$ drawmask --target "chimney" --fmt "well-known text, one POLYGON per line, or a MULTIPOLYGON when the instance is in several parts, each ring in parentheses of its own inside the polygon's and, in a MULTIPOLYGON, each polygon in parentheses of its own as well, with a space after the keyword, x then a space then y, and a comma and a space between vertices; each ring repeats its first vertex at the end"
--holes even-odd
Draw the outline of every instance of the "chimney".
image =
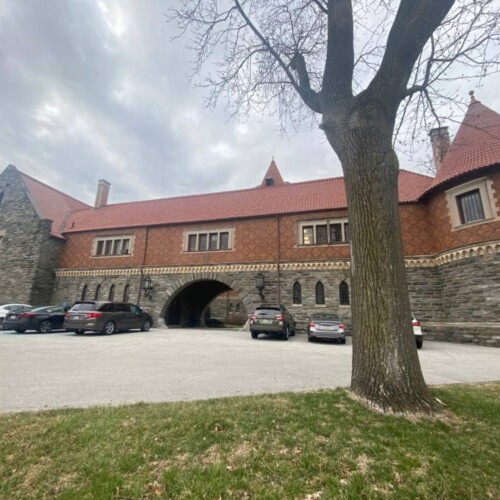
POLYGON ((448 127, 440 127, 432 129, 429 134, 431 141, 436 172, 438 172, 450 145, 450 138, 449 134, 448 127))
POLYGON ((98 186, 95 201, 94 208, 101 208, 107 206, 108 202, 109 193, 110 187, 110 183, 103 179, 98 180, 98 186))

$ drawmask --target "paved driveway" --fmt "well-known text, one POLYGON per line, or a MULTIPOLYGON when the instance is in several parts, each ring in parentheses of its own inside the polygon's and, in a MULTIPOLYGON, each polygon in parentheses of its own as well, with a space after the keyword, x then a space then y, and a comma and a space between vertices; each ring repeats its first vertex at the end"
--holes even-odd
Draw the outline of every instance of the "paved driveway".
MULTIPOLYGON (((348 386, 350 381, 352 347, 348 338, 348 345, 309 343, 304 335, 299 335, 286 342, 275 339, 252 340, 248 332, 190 329, 174 330, 156 329, 147 333, 135 332, 105 336, 88 334, 80 336, 65 332, 48 334, 0 332, 0 412, 109 404, 122 404, 143 401, 176 401, 288 391, 301 391, 348 386)), ((500 349, 427 341, 419 354, 425 377, 429 384, 443 384, 500 380, 500 349)))

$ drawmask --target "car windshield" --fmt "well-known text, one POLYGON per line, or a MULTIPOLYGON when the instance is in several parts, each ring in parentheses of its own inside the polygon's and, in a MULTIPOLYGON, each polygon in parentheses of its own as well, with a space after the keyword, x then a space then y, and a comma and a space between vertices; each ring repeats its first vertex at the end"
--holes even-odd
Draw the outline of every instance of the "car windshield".
POLYGON ((89 302, 90 303, 78 303, 74 305, 71 309, 71 311, 92 311, 96 310, 97 304, 92 302, 93 303, 89 302))
POLYGON ((333 314, 322 313, 320 314, 314 314, 312 318, 315 321, 340 321, 339 317, 337 315, 333 314))

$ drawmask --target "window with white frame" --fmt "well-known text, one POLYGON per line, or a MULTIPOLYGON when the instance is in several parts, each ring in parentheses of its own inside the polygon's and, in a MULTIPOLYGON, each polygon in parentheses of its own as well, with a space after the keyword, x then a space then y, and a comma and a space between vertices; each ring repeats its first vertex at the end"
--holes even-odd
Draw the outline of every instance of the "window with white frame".
POLYGON ((491 181, 485 177, 456 187, 446 192, 452 224, 454 228, 460 228, 469 225, 498 218, 496 212, 491 181))
POLYGON ((92 255, 98 257, 121 256, 132 255, 133 240, 133 236, 107 236, 105 237, 99 237, 94 239, 92 255))
POLYGON ((216 230, 193 232, 185 233, 185 251, 192 252, 217 251, 224 250, 228 250, 232 249, 232 231, 228 229, 221 230, 216 230))
POLYGON ((299 223, 299 245, 315 245, 345 244, 349 242, 349 225, 347 219, 326 219, 328 220, 305 221, 299 223))

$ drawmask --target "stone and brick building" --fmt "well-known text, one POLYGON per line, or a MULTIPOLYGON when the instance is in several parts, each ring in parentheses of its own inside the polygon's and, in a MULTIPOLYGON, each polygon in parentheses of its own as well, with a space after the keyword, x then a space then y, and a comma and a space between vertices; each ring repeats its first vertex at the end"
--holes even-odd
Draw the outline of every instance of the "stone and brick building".
MULTIPOLYGON (((309 314, 319 308, 335 309, 348 324, 350 317, 350 270, 349 227, 343 177, 295 183, 285 183, 273 159, 260 185, 244 190, 108 205, 109 183, 100 181, 94 208, 41 184, 10 166, 0 176, 0 250, 0 285, 2 298, 29 301, 36 303, 99 298, 140 302, 159 321, 171 325, 203 325, 209 315, 244 316, 260 303, 284 303, 296 317, 299 328, 304 326, 309 314)), ((400 216, 411 303, 414 313, 424 324, 430 337, 500 346, 500 115, 473 98, 463 122, 451 144, 445 127, 431 132, 437 171, 435 178, 401 170, 399 181, 400 216)))

